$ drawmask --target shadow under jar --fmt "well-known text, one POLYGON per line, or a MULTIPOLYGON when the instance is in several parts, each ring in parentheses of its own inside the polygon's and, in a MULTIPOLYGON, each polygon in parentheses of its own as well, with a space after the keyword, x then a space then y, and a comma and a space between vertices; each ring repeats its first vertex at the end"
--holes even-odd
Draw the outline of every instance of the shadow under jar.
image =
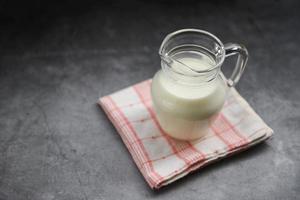
POLYGON ((239 80, 244 70, 248 57, 248 53, 245 47, 241 45, 232 43, 224 45, 217 37, 210 33, 202 30, 194 29, 183 29, 172 33, 167 36, 162 43, 159 52, 161 59, 161 65, 162 69, 157 72, 153 79, 151 89, 153 105, 160 125, 167 134, 174 138, 182 140, 192 140, 197 139, 207 134, 210 123, 214 120, 224 104, 227 92, 229 87, 233 87, 239 80), (221 72, 221 67, 226 56, 234 55, 238 54, 237 62, 231 77, 227 80, 221 72))

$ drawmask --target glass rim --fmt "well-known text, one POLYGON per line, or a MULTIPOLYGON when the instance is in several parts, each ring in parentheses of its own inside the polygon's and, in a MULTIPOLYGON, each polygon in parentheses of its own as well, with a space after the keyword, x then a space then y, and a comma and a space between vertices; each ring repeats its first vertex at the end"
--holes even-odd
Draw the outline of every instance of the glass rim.
MULTIPOLYGON (((215 65, 209 69, 196 71, 195 72, 200 74, 210 72, 220 67, 223 63, 225 59, 225 50, 224 45, 218 37, 211 33, 210 32, 199 29, 188 28, 186 29, 182 29, 169 33, 164 39, 159 49, 159 55, 165 56, 163 54, 163 48, 167 42, 168 41, 177 35, 190 32, 198 33, 202 34, 211 38, 217 43, 218 43, 221 49, 221 59, 217 61, 215 65)), ((181 75, 188 76, 192 76, 190 75, 183 74, 172 69, 170 69, 174 72, 181 75)))

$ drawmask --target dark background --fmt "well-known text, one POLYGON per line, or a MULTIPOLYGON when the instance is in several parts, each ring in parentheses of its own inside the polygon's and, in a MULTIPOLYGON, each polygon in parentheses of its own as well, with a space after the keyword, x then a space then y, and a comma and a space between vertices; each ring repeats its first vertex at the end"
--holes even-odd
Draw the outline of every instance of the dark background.
MULTIPOLYGON (((36 1, 30 0, 24 1, 0 1, 0 200, 27 200, 128 199, 132 200, 149 199, 239 199, 299 199, 300 191, 300 70, 299 66, 300 56, 299 46, 300 42, 300 1, 239 1, 235 0, 227 1, 179 1, 175 0, 153 1, 36 1), (151 191, 136 167, 117 133, 102 111, 96 104, 97 98, 151 77, 161 67, 157 51, 165 35, 180 28, 197 28, 206 30, 215 34, 224 42, 241 42, 249 49, 250 57, 246 71, 237 87, 239 91, 268 124, 274 129, 275 133, 272 139, 234 157, 221 161, 184 178, 158 191, 151 191)), ((230 58, 222 69, 228 74, 231 70, 234 60, 230 58)))

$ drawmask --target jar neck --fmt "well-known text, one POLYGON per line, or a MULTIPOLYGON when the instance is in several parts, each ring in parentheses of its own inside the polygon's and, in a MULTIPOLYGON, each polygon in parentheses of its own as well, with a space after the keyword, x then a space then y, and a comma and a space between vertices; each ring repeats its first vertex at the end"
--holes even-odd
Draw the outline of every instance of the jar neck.
POLYGON ((173 80, 177 83, 178 83, 191 86, 198 86, 205 85, 209 84, 214 83, 217 78, 220 71, 220 68, 217 68, 213 70, 205 72, 193 73, 195 74, 180 73, 173 70, 168 64, 163 61, 162 60, 161 65, 163 74, 167 77, 173 80))

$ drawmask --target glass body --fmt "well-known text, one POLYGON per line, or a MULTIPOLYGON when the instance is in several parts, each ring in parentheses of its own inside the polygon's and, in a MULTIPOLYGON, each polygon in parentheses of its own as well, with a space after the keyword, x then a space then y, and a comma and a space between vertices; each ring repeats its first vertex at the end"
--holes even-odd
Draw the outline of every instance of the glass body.
POLYGON ((224 46, 222 42, 215 36, 205 31, 194 29, 183 29, 170 34, 165 38, 160 48, 159 53, 161 57, 161 63, 162 69, 157 72, 153 78, 151 90, 154 109, 160 125, 165 132, 172 137, 182 140, 193 140, 201 137, 207 134, 208 128, 212 120, 214 120, 221 109, 225 101, 228 88, 233 86, 238 82, 247 62, 248 54, 247 50, 242 45, 236 44, 228 44, 224 46), (220 69, 226 56, 238 54, 237 64, 231 77, 227 80, 222 73, 220 69))

